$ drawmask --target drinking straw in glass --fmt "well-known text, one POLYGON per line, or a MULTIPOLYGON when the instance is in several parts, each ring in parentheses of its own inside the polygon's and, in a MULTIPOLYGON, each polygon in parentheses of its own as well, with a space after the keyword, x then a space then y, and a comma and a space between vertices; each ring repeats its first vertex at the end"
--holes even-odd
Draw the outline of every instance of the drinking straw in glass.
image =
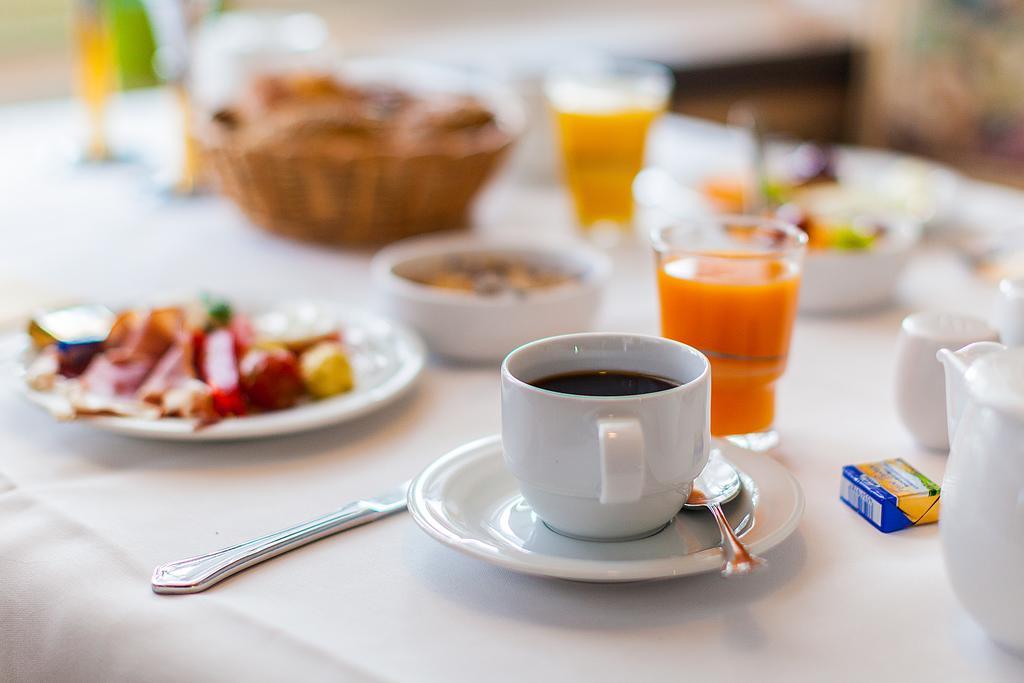
POLYGON ((666 110, 673 84, 672 72, 661 64, 639 60, 600 58, 569 63, 551 70, 545 79, 545 93, 554 115, 560 145, 564 175, 572 198, 578 223, 589 235, 602 234, 620 235, 632 228, 633 210, 632 181, 643 166, 646 142, 651 124, 666 110))
POLYGON ((801 269, 808 236, 800 229, 780 220, 755 216, 723 215, 689 219, 674 219, 653 231, 652 240, 656 254, 662 335, 699 348, 710 360, 712 369, 711 434, 729 438, 745 447, 763 450, 777 445, 778 436, 774 429, 776 383, 785 370, 797 307, 801 269))

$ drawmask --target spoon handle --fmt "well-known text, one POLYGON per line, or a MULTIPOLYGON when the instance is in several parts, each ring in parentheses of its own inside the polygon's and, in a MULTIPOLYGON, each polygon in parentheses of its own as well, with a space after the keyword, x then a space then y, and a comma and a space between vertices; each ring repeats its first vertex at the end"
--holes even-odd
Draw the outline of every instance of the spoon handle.
POLYGON ((719 526, 722 539, 722 548, 725 555, 726 561, 722 571, 722 576, 747 575, 760 566, 767 564, 764 559, 750 553, 736 535, 728 521, 720 505, 715 502, 707 505, 719 526))

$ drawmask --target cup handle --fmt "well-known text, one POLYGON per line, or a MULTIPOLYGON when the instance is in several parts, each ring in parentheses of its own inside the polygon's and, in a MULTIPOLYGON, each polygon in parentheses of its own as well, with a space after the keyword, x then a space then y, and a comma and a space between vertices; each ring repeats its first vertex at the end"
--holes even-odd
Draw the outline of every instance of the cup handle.
POLYGON ((600 504, 607 504, 635 502, 641 498, 644 486, 645 470, 644 438, 641 426, 636 418, 601 418, 598 423, 601 475, 600 504))

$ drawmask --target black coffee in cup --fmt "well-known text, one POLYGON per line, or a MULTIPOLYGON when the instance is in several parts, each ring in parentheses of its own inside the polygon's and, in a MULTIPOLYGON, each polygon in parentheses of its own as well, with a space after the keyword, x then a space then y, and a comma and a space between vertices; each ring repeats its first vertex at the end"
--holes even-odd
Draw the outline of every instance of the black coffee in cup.
POLYGON ((583 396, 630 396, 658 392, 678 387, 679 383, 657 376, 633 372, 613 370, 591 370, 551 375, 529 383, 538 388, 559 393, 583 396))

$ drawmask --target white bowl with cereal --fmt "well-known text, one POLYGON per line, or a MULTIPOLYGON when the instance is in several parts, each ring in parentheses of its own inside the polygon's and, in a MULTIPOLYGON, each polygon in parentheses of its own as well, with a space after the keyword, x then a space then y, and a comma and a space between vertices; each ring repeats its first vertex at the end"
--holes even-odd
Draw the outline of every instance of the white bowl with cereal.
POLYGON ((432 352, 449 359, 478 363, 497 362, 517 347, 534 339, 589 330, 599 309, 612 266, 608 257, 588 245, 573 241, 560 243, 518 242, 457 235, 414 238, 391 245, 379 252, 372 263, 374 281, 387 312, 420 332, 432 352))

